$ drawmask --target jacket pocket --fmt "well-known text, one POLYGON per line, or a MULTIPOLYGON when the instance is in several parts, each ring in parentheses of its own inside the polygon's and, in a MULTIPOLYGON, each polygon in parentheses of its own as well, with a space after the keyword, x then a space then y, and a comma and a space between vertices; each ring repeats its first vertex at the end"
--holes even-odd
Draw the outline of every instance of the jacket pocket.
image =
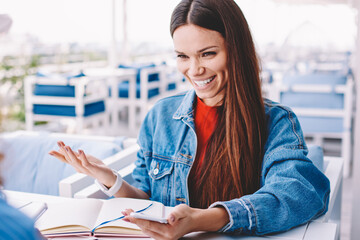
POLYGON ((171 195, 175 186, 173 186, 174 183, 173 178, 174 180, 173 171, 175 163, 174 162, 155 159, 153 159, 150 165, 149 173, 151 184, 151 199, 155 201, 159 201, 167 205, 168 205, 171 198, 171 195))

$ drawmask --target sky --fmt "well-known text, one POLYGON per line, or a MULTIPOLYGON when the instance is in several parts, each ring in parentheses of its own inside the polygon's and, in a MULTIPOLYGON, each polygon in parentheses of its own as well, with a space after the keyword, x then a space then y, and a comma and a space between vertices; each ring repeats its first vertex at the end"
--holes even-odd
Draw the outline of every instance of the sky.
MULTIPOLYGON (((112 23, 111 14, 112 0, 0 0, 0 13, 7 13, 13 18, 13 25, 10 33, 16 34, 29 33, 40 38, 43 42, 56 42, 60 41, 69 42, 109 42, 111 38, 111 29, 112 23)), ((177 2, 173 0, 127 0, 128 20, 128 32, 130 40, 141 40, 145 38, 150 40, 165 41, 171 40, 169 34, 168 26, 171 13, 177 2)), ((118 39, 121 40, 122 24, 122 19, 120 15, 117 19, 118 39)), ((115 0, 119 15, 122 14, 122 0, 115 0)))
MULTIPOLYGON (((279 45, 291 42, 298 44, 305 44, 334 45, 341 48, 348 48, 353 45, 356 34, 355 18, 356 11, 344 5, 332 4, 327 6, 321 5, 314 5, 310 7, 306 5, 275 4, 270 0, 238 0, 236 1, 243 11, 248 21, 257 44, 262 45, 271 43, 279 45)), ((37 37, 45 43, 68 42, 86 43, 91 42, 106 44, 110 42, 112 34, 111 29, 111 12, 112 0, 0 0, 0 13, 9 14, 13 20, 11 34, 23 34, 28 33, 37 37)), ((128 0, 127 10, 128 14, 128 38, 130 42, 156 42, 160 44, 171 44, 171 38, 169 32, 169 23, 172 10, 179 1, 175 0, 128 0)), ((116 28, 118 41, 122 41, 122 0, 116 0, 118 15, 116 28)))

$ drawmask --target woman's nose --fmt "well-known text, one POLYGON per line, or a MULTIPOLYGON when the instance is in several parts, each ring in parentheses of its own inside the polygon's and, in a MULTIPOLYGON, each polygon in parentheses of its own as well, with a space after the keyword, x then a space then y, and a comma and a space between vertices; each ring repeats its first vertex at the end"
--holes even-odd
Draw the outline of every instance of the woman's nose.
POLYGON ((199 61, 195 60, 194 60, 192 61, 191 62, 188 70, 188 74, 191 76, 197 76, 203 74, 205 69, 201 64, 199 61))

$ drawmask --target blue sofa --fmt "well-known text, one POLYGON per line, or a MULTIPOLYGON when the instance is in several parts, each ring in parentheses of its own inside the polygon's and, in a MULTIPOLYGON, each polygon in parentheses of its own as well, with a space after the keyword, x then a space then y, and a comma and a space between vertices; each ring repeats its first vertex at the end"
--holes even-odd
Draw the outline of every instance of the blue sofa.
POLYGON ((86 137, 86 138, 73 135, 42 133, 20 131, 18 132, 0 134, 0 152, 4 155, 4 159, 0 164, 1 175, 4 182, 4 189, 26 192, 54 195, 59 195, 59 182, 64 179, 76 173, 71 166, 60 161, 48 154, 49 150, 58 150, 57 141, 61 140, 74 149, 74 150, 81 149, 86 153, 94 156, 100 159, 105 159, 119 152, 123 149, 122 143, 124 139, 123 137, 115 138, 109 138, 108 142, 102 138, 86 137))

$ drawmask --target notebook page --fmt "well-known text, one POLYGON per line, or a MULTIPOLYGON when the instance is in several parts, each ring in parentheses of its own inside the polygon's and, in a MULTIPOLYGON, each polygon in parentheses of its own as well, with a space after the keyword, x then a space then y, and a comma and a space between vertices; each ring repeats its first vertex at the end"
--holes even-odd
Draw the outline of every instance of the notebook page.
POLYGON ((97 216, 100 211, 102 204, 102 200, 92 199, 72 199, 70 202, 69 200, 59 203, 48 203, 48 210, 40 217, 36 223, 36 227, 41 231, 42 230, 64 226, 69 226, 80 225, 85 227, 90 230, 91 230, 97 218, 97 216))
MULTIPOLYGON (((147 200, 127 198, 112 198, 114 199, 105 200, 100 213, 99 212, 98 218, 95 225, 97 225, 103 222, 123 216, 121 212, 127 209, 132 209, 135 211, 146 208, 148 206, 152 203, 153 205, 145 211, 143 213, 161 217, 163 213, 163 207, 164 205, 160 203, 147 200)), ((136 229, 140 229, 136 225, 122 220, 116 220, 118 221, 113 221, 102 226, 116 226, 129 228, 136 229)))

